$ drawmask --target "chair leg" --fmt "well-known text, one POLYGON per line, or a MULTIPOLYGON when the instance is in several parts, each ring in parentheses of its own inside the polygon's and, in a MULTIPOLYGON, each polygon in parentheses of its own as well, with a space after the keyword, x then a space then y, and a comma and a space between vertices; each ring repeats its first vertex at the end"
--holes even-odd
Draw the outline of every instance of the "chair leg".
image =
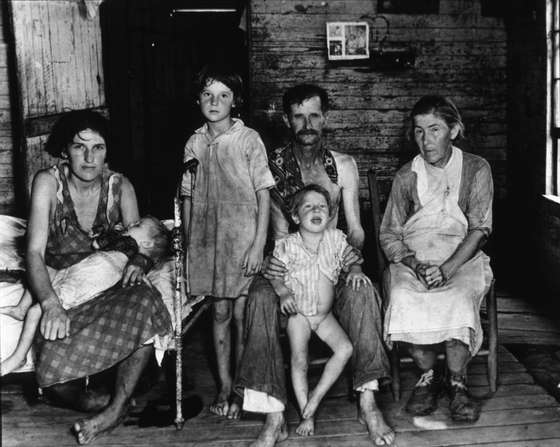
POLYGON ((392 380, 391 387, 394 401, 397 402, 400 400, 400 361, 397 343, 394 343, 393 348, 390 353, 391 368, 391 372, 392 380))
POLYGON ((489 354, 488 355, 488 380, 491 393, 495 393, 497 389, 498 365, 498 333, 497 310, 496 296, 494 290, 494 282, 493 280, 491 286, 486 296, 486 301, 488 317, 488 328, 489 326, 488 334, 489 338, 488 343, 489 354))

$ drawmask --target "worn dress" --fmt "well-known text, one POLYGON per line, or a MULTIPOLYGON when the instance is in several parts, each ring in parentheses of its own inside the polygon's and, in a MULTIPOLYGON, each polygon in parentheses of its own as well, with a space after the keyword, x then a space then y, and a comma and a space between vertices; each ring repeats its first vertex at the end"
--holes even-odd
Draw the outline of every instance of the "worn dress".
POLYGON ((452 339, 460 340, 468 346, 472 356, 478 351, 482 342, 482 332, 479 313, 481 301, 490 286, 492 275, 488 257, 481 250, 460 267, 444 286, 428 290, 417 278, 414 271, 400 261, 411 254, 421 262, 440 265, 452 255, 470 231, 479 230, 488 236, 492 227, 492 206, 493 188, 490 168, 487 162, 481 158, 453 147, 451 157, 446 166, 439 168, 426 163, 420 155, 402 168, 396 175, 380 231, 381 244, 390 262, 389 304, 386 313, 384 331, 387 342, 401 341, 416 344, 433 344, 452 339))
MULTIPOLYGON (((171 319, 158 291, 147 285, 143 284, 125 288, 117 286, 78 306, 67 311, 71 322, 70 335, 60 340, 48 341, 37 335, 36 377, 40 387, 46 387, 91 375, 109 368, 127 357, 157 334, 163 336, 171 332, 171 319)), ((92 235, 80 226, 74 208, 67 181, 67 167, 62 163, 46 171, 55 178, 58 184, 56 209, 50 223, 45 258, 48 268, 61 269, 77 263, 93 253, 92 235)), ((122 176, 106 169, 103 174, 98 207, 92 230, 96 232, 113 226, 120 222, 120 196, 122 176)))
POLYGON ((191 174, 187 171, 183 177, 181 191, 183 195, 191 198, 192 215, 190 224, 189 263, 189 278, 192 295, 206 295, 223 298, 236 298, 247 293, 252 278, 245 276, 242 267, 243 258, 253 242, 256 235, 258 207, 256 192, 274 186, 274 180, 270 172, 265 148, 259 135, 256 131, 245 126, 241 120, 235 118, 233 125, 225 132, 214 138, 210 134, 207 124, 197 130, 186 144, 184 155, 185 162, 194 158, 199 161, 194 189, 191 191, 191 174))

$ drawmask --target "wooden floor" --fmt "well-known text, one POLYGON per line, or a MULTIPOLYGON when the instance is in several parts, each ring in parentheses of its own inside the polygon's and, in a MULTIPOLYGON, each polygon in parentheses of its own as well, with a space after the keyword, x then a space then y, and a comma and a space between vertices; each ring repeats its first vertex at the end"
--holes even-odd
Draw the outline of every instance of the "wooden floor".
MULTIPOLYGON (((532 379, 526 370, 505 347, 499 346, 500 386, 495 396, 488 396, 485 361, 481 358, 472 361, 469 371, 470 390, 483 401, 480 420, 474 424, 461 424, 450 422, 447 398, 441 398, 439 408, 434 415, 414 418, 404 412, 403 407, 415 381, 412 370, 403 369, 403 399, 397 403, 393 402, 388 388, 378 394, 379 403, 397 434, 396 446, 543 446, 560 446, 560 404, 532 379)), ((246 446, 257 435, 262 424, 261 416, 246 414, 240 422, 228 421, 210 414, 206 408, 213 398, 215 387, 208 360, 209 334, 203 321, 193 329, 188 340, 188 352, 185 359, 188 370, 188 378, 204 401, 206 407, 199 416, 188 421, 182 431, 176 431, 173 426, 142 428, 130 424, 135 421, 130 418, 110 434, 96 439, 93 446, 246 446)), ((2 410, 2 446, 70 446, 76 444, 68 429, 75 420, 83 416, 77 412, 56 408, 40 403, 30 404, 25 401, 22 392, 22 379, 12 378, 2 386, 1 398, 2 410)), ((347 382, 342 378, 333 389, 333 394, 340 397, 329 397, 323 403, 317 415, 316 436, 308 438, 300 438, 293 432, 298 419, 293 406, 289 407, 288 416, 291 437, 281 447, 304 446, 331 446, 352 447, 371 446, 365 429, 356 421, 356 403, 350 401, 346 392, 347 382)), ((516 308, 526 315, 525 305, 502 293, 499 299, 503 311, 507 300, 509 312, 500 315, 500 322, 511 322, 503 337, 510 342, 521 340, 524 322, 515 321, 516 308)), ((544 340, 553 341, 558 335, 555 327, 542 331, 544 340)), ((530 342, 535 342, 536 334, 529 334, 530 342)), ((546 327, 546 321, 542 320, 537 327, 546 327)), ((138 401, 140 406, 144 399, 140 395, 138 401)), ((539 317, 535 312, 530 318, 539 317)))

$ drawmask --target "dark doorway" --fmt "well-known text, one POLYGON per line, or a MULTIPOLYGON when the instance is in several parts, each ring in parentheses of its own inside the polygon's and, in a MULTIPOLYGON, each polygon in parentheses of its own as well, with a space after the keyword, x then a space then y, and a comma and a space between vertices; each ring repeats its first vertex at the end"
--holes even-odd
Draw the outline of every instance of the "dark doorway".
POLYGON ((126 174, 135 186, 142 214, 148 213, 161 218, 173 217, 172 201, 181 173, 183 147, 189 136, 203 123, 192 87, 193 76, 205 65, 211 63, 227 63, 237 70, 247 85, 248 55, 243 21, 245 13, 245 0, 206 0, 202 1, 186 0, 165 1, 157 0, 108 0, 103 4, 102 15, 104 61, 107 99, 114 135, 114 144, 109 162, 112 168, 126 174))

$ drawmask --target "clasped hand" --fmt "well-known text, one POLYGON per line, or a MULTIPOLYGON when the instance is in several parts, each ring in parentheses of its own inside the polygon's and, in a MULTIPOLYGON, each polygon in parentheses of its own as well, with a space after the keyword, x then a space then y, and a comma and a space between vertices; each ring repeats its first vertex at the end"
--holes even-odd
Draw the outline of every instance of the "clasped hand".
POLYGON ((447 280, 440 266, 423 263, 418 263, 414 270, 419 281, 422 282, 427 289, 431 289, 443 286, 447 280))

